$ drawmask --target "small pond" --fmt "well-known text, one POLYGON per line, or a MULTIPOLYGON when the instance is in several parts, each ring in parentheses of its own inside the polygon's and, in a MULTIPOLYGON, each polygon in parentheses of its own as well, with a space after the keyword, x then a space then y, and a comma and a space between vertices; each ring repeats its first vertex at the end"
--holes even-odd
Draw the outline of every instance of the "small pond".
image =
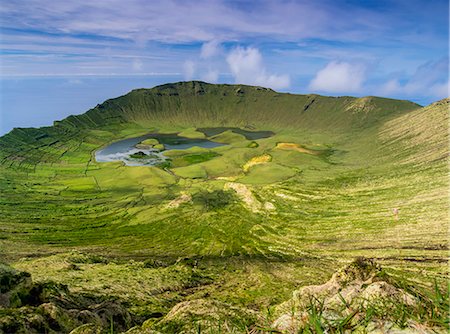
MULTIPOLYGON (((164 154, 164 151, 176 149, 181 150, 190 148, 195 146, 205 148, 212 148, 227 145, 206 139, 195 139, 179 136, 175 133, 171 134, 162 134, 154 133, 122 140, 113 143, 95 153, 95 158, 97 162, 103 162, 122 161, 128 166, 146 166, 156 165, 162 163, 168 159, 164 154), (145 140, 151 138, 155 139, 164 146, 163 151, 150 145, 147 146, 137 145, 145 140)), ((254 140, 271 137, 274 133, 270 131, 250 131, 232 127, 216 127, 212 128, 199 128, 198 131, 204 133, 208 138, 229 130, 242 135, 249 140, 254 140)))
POLYGON ((122 161, 128 166, 156 165, 168 159, 164 156, 164 152, 154 148, 137 148, 136 145, 147 139, 153 138, 158 140, 159 143, 164 145, 165 150, 182 149, 187 149, 196 146, 206 148, 212 148, 225 145, 205 139, 193 139, 179 136, 176 134, 149 134, 141 136, 122 140, 113 143, 95 153, 95 161, 102 162, 122 161))

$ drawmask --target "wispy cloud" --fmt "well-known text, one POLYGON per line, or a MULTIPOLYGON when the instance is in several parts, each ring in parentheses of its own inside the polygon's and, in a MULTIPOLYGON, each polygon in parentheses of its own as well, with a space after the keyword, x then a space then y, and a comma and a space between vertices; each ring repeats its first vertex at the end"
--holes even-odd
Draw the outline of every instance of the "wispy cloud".
POLYGON ((210 69, 201 77, 202 80, 210 83, 214 83, 218 82, 219 76, 220 74, 218 70, 210 69))
POLYGON ((415 70, 414 74, 405 78, 398 77, 388 80, 379 90, 380 95, 395 96, 401 95, 407 97, 415 96, 424 94, 439 99, 449 96, 449 80, 448 76, 449 70, 449 61, 448 56, 437 61, 430 61, 421 65, 415 70))
POLYGON ((231 51, 227 58, 227 62, 236 83, 248 84, 253 85, 257 85, 279 89, 289 87, 290 83, 290 79, 288 75, 281 75, 269 74, 264 66, 262 56, 259 50, 251 47, 245 48, 238 47, 231 51))
MULTIPOLYGON (((306 93, 310 91, 373 94, 377 92, 399 96, 416 94, 429 99, 435 96, 433 92, 444 91, 445 80, 435 80, 436 84, 428 84, 422 90, 416 76, 427 77, 423 74, 413 74, 419 65, 435 61, 448 53, 448 0, 389 0, 364 2, 337 0, 257 0, 243 1, 215 0, 154 0, 96 0, 61 1, 41 0, 4 1, 0 7, 1 41, 0 70, 3 76, 80 75, 161 75, 178 73, 180 79, 201 79, 213 82, 230 79, 222 74, 230 71, 233 81, 264 85, 306 93), (391 75, 401 71, 401 76, 391 75)), ((424 73, 434 71, 431 65, 420 70, 424 73)))
MULTIPOLYGON (((425 23, 409 20, 413 16, 423 15, 410 10, 424 1, 412 0, 407 2, 408 6, 401 7, 394 2, 380 2, 379 6, 361 6, 356 3, 322 0, 312 1, 300 0, 296 1, 278 0, 250 1, 246 2, 217 0, 178 1, 174 0, 157 1, 135 0, 124 1, 118 0, 98 0, 94 2, 89 0, 67 1, 33 0, 17 0, 3 3, 0 12, 4 27, 25 31, 39 31, 51 34, 66 34, 75 35, 83 39, 97 37, 130 40, 141 46, 150 41, 182 43, 200 41, 251 39, 257 37, 296 41, 306 38, 318 38, 359 41, 368 40, 386 33, 393 32, 391 39, 402 40, 407 39, 419 29, 432 37, 433 32, 425 23), (398 30, 397 27, 409 27, 409 33, 406 29, 398 30)), ((441 6, 427 6, 428 16, 445 8, 445 0, 441 6)))
POLYGON ((221 45, 219 41, 217 40, 213 40, 207 42, 202 45, 200 55, 201 58, 206 59, 216 56, 221 53, 221 45))
POLYGON ((194 77, 196 69, 196 64, 192 61, 188 60, 183 63, 183 71, 185 80, 192 80, 194 77))

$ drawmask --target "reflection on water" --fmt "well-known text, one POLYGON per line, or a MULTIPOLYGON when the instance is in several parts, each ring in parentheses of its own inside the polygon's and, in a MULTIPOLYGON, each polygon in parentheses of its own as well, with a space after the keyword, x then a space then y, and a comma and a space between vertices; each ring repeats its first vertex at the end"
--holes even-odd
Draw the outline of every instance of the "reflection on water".
POLYGON ((148 148, 144 149, 134 147, 145 139, 153 138, 157 139, 159 143, 164 144, 165 150, 180 149, 187 149, 196 146, 206 148, 212 148, 225 145, 224 144, 213 142, 206 139, 193 139, 179 136, 176 134, 150 134, 146 135, 122 140, 113 143, 95 153, 95 161, 102 162, 122 161, 128 166, 136 166, 155 165, 163 162, 168 159, 165 157, 163 152, 153 148, 148 148), (138 158, 132 158, 131 155, 138 153, 139 152, 146 154, 138 158))
MULTIPOLYGON (((137 137, 121 140, 113 143, 95 153, 95 161, 102 162, 122 161, 128 166, 147 166, 156 165, 162 163, 168 159, 164 154, 164 151, 160 151, 149 146, 144 148, 136 148, 136 145, 147 139, 152 138, 157 139, 159 143, 164 145, 164 150, 182 149, 187 149, 196 146, 204 148, 212 148, 225 145, 225 144, 215 142, 205 139, 195 139, 178 136, 177 134, 157 134, 153 133, 137 137)), ((211 128, 199 128, 198 131, 204 133, 208 138, 229 130, 242 135, 249 140, 254 140, 271 137, 275 134, 270 131, 250 131, 232 127, 215 127, 211 128)))

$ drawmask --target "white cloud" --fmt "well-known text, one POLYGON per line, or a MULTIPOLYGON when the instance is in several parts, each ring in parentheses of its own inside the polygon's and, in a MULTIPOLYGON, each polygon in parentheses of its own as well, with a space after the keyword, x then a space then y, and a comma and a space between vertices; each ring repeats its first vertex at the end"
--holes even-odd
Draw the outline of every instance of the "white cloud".
POLYGON ((201 50, 200 57, 204 59, 207 59, 213 57, 217 55, 221 52, 221 47, 220 42, 216 40, 212 40, 212 41, 207 42, 202 45, 201 50))
POLYGON ((183 71, 185 80, 192 80, 195 74, 195 71, 196 65, 193 61, 187 60, 189 61, 185 61, 183 65, 183 71))
POLYGON ((309 88, 314 91, 318 91, 332 93, 353 93, 361 91, 364 82, 366 78, 365 67, 360 64, 351 64, 347 62, 342 62, 332 61, 319 71, 310 83, 309 88))
POLYGON ((219 71, 215 70, 210 70, 202 76, 202 80, 211 83, 215 83, 218 81, 219 75, 219 71))
POLYGON ((236 83, 239 83, 253 85, 258 85, 278 89, 290 87, 290 79, 288 75, 280 75, 268 74, 264 66, 262 56, 258 49, 250 47, 246 48, 237 47, 230 52, 226 59, 236 83))
POLYGON ((379 94, 383 96, 402 96, 413 97, 426 95, 434 98, 441 99, 450 96, 449 86, 449 82, 436 82, 428 84, 422 82, 414 81, 408 81, 402 84, 399 79, 391 79, 381 86, 379 90, 379 94))
POLYGON ((416 69, 414 74, 403 80, 400 78, 394 78, 387 81, 379 90, 379 95, 396 96, 404 96, 411 97, 427 95, 439 99, 450 96, 449 87, 449 82, 448 77, 449 69, 448 58, 445 57, 437 61, 431 61, 421 65, 416 69))

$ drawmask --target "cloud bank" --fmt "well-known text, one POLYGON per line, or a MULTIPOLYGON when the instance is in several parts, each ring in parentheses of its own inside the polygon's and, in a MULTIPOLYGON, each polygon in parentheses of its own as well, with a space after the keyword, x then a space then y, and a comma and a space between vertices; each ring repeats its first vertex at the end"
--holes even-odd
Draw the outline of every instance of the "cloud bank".
POLYGON ((183 63, 184 80, 200 80, 212 83, 218 82, 221 75, 232 77, 235 83, 268 87, 275 89, 284 89, 290 87, 290 77, 286 74, 279 75, 270 73, 264 64, 263 56, 260 50, 254 47, 245 47, 237 46, 225 52, 219 41, 212 41, 203 44, 197 57, 198 60, 188 60, 183 63), (226 67, 222 66, 225 61, 226 67))

